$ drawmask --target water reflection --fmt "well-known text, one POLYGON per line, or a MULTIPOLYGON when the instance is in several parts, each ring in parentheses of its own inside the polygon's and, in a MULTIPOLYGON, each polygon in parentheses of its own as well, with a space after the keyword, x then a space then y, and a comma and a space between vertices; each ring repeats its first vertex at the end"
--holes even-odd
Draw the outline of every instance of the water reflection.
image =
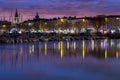
POLYGON ((34 45, 29 45, 29 54, 32 55, 30 54, 34 53, 34 45))
POLYGON ((82 44, 82 54, 84 60, 85 57, 85 41, 83 39, 82 44))
POLYGON ((94 50, 94 40, 92 40, 92 50, 94 50))
POLYGON ((42 58, 47 59, 45 58, 49 58, 48 57, 52 59, 57 58, 63 59, 67 57, 71 58, 72 57, 79 57, 83 59, 87 59, 86 58, 91 56, 100 59, 105 59, 105 60, 109 58, 114 58, 119 59, 120 55, 120 40, 111 40, 107 39, 103 40, 90 40, 74 41, 70 41, 50 42, 46 42, 32 43, 26 44, 28 43, 22 44, 16 44, 0 45, 0 63, 1 65, 5 65, 7 66, 8 64, 19 65, 22 63, 23 65, 26 62, 31 61, 35 61, 35 60, 39 61, 42 58))
POLYGON ((45 56, 47 56, 47 43, 45 42, 44 46, 45 52, 45 56))
POLYGON ((61 59, 64 55, 64 45, 62 41, 61 40, 59 45, 60 47, 60 53, 61 59))

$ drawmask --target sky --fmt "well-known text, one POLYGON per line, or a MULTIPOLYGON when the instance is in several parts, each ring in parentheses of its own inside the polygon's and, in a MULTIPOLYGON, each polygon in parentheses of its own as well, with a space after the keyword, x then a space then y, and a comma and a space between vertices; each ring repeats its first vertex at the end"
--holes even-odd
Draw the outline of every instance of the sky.
POLYGON ((108 15, 119 15, 120 13, 120 0, 0 0, 0 16, 2 18, 1 16, 5 16, 6 19, 10 19, 8 17, 12 15, 14 15, 16 7, 20 13, 23 17, 25 19, 29 19, 33 18, 36 14, 38 12, 41 18, 51 18, 56 17, 71 16, 82 17, 86 16, 90 16, 103 15, 103 14, 108 15))

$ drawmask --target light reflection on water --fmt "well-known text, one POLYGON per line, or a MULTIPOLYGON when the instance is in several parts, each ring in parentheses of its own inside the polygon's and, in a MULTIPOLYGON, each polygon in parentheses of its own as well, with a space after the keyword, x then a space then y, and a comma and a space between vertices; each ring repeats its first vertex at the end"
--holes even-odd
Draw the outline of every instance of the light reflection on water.
MULTIPOLYGON (((119 60, 120 56, 120 40, 112 40, 106 39, 104 40, 90 40, 72 41, 64 41, 56 42, 58 41, 52 42, 39 42, 33 43, 15 44, 6 44, 0 45, 0 70, 12 69, 13 71, 16 67, 16 70, 18 70, 25 67, 29 65, 29 67, 32 66, 32 69, 36 69, 37 66, 41 66, 45 67, 45 65, 47 65, 47 69, 51 69, 56 68, 55 64, 58 63, 62 66, 63 66, 65 70, 67 64, 67 66, 72 66, 72 65, 74 61, 74 65, 78 65, 79 66, 78 63, 82 63, 84 66, 85 67, 89 65, 91 66, 92 64, 92 67, 97 65, 101 66, 114 66, 112 65, 107 65, 106 62, 106 61, 110 63, 113 62, 115 61, 113 60, 119 60), (94 66, 94 61, 96 61, 94 66), (49 67, 52 66, 52 68, 49 67), (64 66, 65 64, 65 68, 64 66), (53 62, 50 62, 51 61, 53 62), (35 64, 36 63, 38 64, 35 64)), ((57 71, 61 70, 61 68, 57 68, 57 71)), ((118 64, 120 63, 114 63, 114 65, 118 64)), ((76 66, 75 66, 76 70, 78 67, 76 66)), ((42 68, 40 67, 39 67, 38 70, 42 68)), ((99 67, 95 67, 96 69, 99 67)), ((43 67, 42 69, 44 69, 43 67)), ((74 69, 73 67, 72 69, 74 69)), ((70 71, 69 69, 68 71, 70 71)), ((64 74, 64 71, 63 72, 64 74)))
POLYGON ((59 58, 62 58, 60 59, 67 57, 68 55, 70 59, 70 56, 75 56, 79 57, 78 56, 83 58, 84 60, 87 57, 91 56, 99 59, 102 58, 100 59, 114 58, 119 59, 120 55, 120 40, 110 40, 106 39, 104 40, 90 40, 74 41, 68 41, 52 42, 44 42, 32 43, 16 44, 0 45, 0 54, 1 58, 0 58, 3 63, 5 62, 3 61, 9 60, 9 61, 13 60, 14 61, 13 59, 15 58, 16 59, 28 59, 26 58, 31 57, 34 61, 35 56, 39 58, 41 56, 45 57, 46 56, 50 56, 54 58, 55 56, 59 56, 59 58))

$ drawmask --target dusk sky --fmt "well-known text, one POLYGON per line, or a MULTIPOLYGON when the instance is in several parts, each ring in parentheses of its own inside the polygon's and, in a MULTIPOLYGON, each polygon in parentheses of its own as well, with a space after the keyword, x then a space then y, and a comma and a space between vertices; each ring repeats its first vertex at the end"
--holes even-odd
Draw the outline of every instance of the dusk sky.
POLYGON ((0 0, 0 16, 6 16, 7 18, 11 15, 11 11, 14 14, 16 8, 18 9, 21 14, 22 16, 23 14, 24 19, 31 18, 33 18, 35 16, 36 12, 39 12, 40 16, 40 17, 45 18, 61 17, 64 16, 75 16, 79 17, 88 16, 92 16, 104 14, 109 15, 120 15, 120 0, 0 0))

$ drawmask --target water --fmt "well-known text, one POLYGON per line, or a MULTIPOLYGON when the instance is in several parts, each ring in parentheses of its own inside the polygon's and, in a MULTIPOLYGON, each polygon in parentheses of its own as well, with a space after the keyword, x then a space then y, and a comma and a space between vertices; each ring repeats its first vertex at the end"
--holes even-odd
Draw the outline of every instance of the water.
POLYGON ((70 80, 119 80, 120 78, 120 40, 110 40, 106 39, 104 40, 88 40, 74 41, 46 42, 27 43, 19 44, 1 44, 0 47, 0 80, 6 80, 10 79, 15 80, 13 79, 22 80, 70 80))

